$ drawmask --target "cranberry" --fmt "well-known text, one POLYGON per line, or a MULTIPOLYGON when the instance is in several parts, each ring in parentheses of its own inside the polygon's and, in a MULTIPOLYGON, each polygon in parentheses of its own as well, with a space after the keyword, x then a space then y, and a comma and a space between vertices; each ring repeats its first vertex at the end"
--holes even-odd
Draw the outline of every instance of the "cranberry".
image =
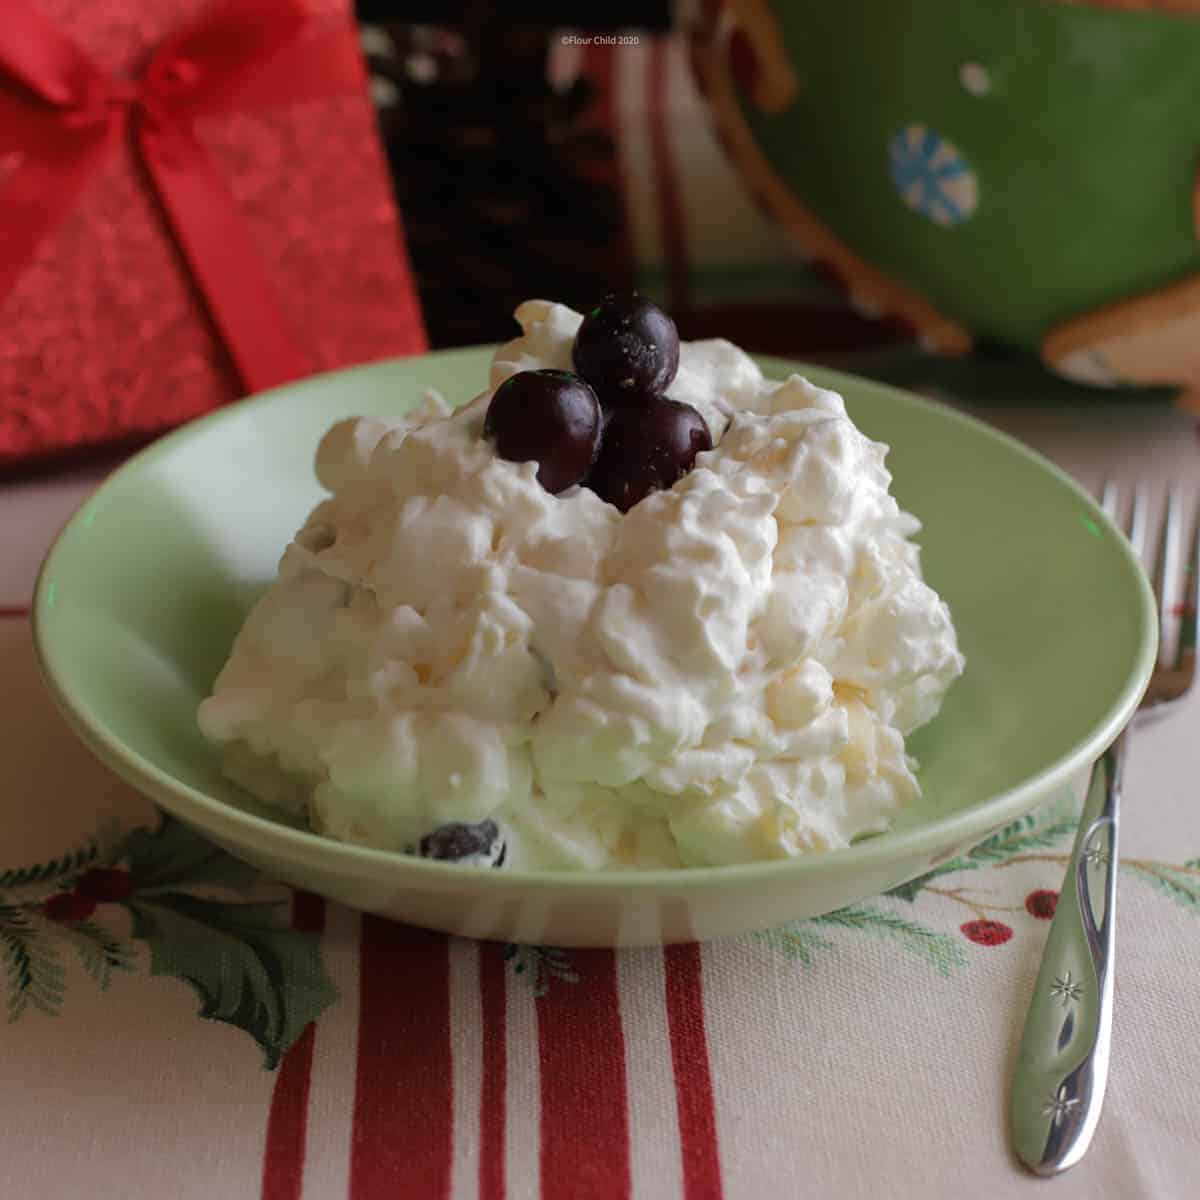
POLYGON ((573 353, 574 366, 580 375, 590 384, 606 407, 640 404, 664 394, 676 375, 679 358, 679 339, 674 321, 661 309, 642 296, 610 294, 586 315, 576 335, 573 353))
POLYGON ((495 821, 489 818, 475 824, 451 823, 441 826, 419 840, 418 853, 421 857, 440 861, 467 862, 473 865, 499 867, 503 865, 506 855, 506 843, 495 821))
POLYGON ((697 453, 713 448, 710 432, 701 414, 690 405, 660 398, 646 406, 614 409, 607 424, 599 457, 586 485, 624 513, 653 491, 669 488, 692 468, 697 453))
POLYGON ((76 883, 75 890, 77 894, 98 902, 118 902, 127 898, 134 889, 134 883, 128 871, 115 868, 98 868, 87 871, 76 883))
POLYGON ((977 944, 987 946, 993 946, 1002 944, 1010 940, 1013 935, 1012 929, 1004 923, 989 919, 979 919, 962 924, 960 928, 965 937, 977 944))
POLYGON ((96 903, 92 898, 74 893, 63 892, 52 895, 43 902, 43 914, 52 921, 69 924, 74 924, 90 918, 95 911, 96 903))
POLYGON ((600 444, 602 428, 600 405, 594 392, 585 382, 569 372, 545 369, 515 373, 495 390, 485 418, 484 435, 495 440, 497 452, 504 459, 516 462, 537 461, 537 479, 548 492, 556 494, 583 480, 595 462, 600 444))

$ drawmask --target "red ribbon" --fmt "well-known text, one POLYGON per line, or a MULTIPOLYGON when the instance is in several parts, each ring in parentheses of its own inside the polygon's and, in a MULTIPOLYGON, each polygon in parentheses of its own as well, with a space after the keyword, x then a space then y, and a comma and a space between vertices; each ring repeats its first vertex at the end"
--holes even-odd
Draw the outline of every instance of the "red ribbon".
POLYGON ((41 244, 71 211, 90 176, 128 136, 142 158, 164 208, 167 220, 246 389, 256 392, 308 373, 312 364, 290 334, 252 238, 223 179, 193 131, 194 118, 321 99, 362 89, 364 81, 356 34, 347 24, 317 27, 298 0, 227 0, 208 11, 196 24, 161 43, 137 80, 112 79, 26 0, 4 0, 0 26, 0 157, 16 153, 21 158, 0 195, 0 301, 10 292, 41 244))

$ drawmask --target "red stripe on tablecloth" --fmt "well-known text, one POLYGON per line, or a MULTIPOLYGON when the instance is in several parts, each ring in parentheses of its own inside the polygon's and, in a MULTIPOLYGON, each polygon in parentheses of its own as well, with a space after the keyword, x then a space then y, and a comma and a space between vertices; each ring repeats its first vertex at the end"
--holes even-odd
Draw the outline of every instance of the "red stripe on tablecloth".
POLYGON ((682 1157, 685 1200, 717 1200, 722 1194, 714 1099, 704 1017, 701 952, 697 943, 665 947, 666 1001, 675 1086, 682 1157))
POLYGON ((617 1200, 630 1194, 629 1138, 624 1040, 620 1015, 616 960, 612 950, 572 951, 570 965, 579 978, 576 983, 550 977, 546 993, 537 1000, 541 1103, 541 1187, 544 1200, 617 1200))
POLYGON ((310 1023, 284 1057, 277 1074, 269 1114, 263 1163, 261 1200, 299 1200, 302 1191, 307 1139, 307 1122, 316 1024, 310 1023))
MULTIPOLYGON (((264 1152, 261 1200, 299 1200, 302 1191, 307 1142, 307 1125, 316 1025, 311 1022, 283 1058, 275 1081, 268 1121, 264 1152)), ((309 893, 293 893, 292 928, 319 933, 325 928, 325 901, 309 893)))
POLYGON ((497 943, 481 943, 479 951, 479 973, 482 1019, 482 1075, 480 1109, 480 1149, 479 1200, 503 1200, 506 1192, 505 1177, 506 1084, 507 1062, 506 1029, 507 1008, 505 947, 497 943))
POLYGON ((669 38, 656 37, 651 40, 651 51, 647 59, 648 81, 648 118, 660 224, 666 268, 668 306, 681 311, 688 306, 690 295, 686 232, 671 146, 672 133, 668 100, 669 38))
POLYGON ((0 619, 18 619, 30 617, 31 610, 29 605, 11 605, 7 606, 0 606, 0 619))
POLYGON ((451 1180, 453 1099, 449 980, 449 943, 445 936, 397 924, 372 916, 363 917, 360 956, 360 1010, 357 1073, 350 1170, 350 1200, 380 1200, 409 1196, 432 1200, 448 1196, 451 1180))

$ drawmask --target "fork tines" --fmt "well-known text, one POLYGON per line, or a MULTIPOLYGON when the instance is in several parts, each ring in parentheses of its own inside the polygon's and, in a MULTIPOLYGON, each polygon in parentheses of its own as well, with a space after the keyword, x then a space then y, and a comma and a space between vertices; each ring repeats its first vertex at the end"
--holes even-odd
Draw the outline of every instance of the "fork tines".
MULTIPOLYGON (((1183 655, 1192 656, 1197 640, 1197 623, 1200 618, 1200 521, 1196 521, 1190 552, 1185 554, 1188 537, 1183 489, 1173 483, 1167 490, 1152 574, 1148 560, 1149 496, 1147 485, 1139 481, 1133 487, 1128 520, 1123 526, 1133 549, 1151 576, 1158 606, 1160 635, 1159 664, 1168 667, 1176 666, 1183 655)), ((1119 517, 1121 488, 1114 480, 1104 483, 1101 500, 1104 511, 1114 522, 1121 524, 1119 517)))

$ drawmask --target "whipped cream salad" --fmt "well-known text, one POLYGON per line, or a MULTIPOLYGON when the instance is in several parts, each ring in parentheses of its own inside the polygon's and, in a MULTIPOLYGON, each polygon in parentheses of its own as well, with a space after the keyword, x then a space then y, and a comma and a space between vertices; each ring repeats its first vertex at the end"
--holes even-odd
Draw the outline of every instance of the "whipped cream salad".
POLYGON ((318 445, 315 472, 330 496, 316 507, 283 554, 277 578, 250 613, 198 719, 204 734, 222 748, 227 774, 263 801, 308 819, 313 829, 346 842, 481 865, 523 869, 709 866, 802 855, 881 831, 920 791, 904 736, 931 719, 964 666, 948 608, 921 578, 916 521, 891 498, 885 448, 856 429, 840 396, 796 376, 770 381, 744 352, 722 339, 663 346, 675 332, 650 325, 650 367, 625 348, 615 369, 581 315, 562 305, 530 300, 515 312, 523 334, 494 354, 487 391, 454 412, 436 396, 402 419, 340 421, 318 445), (556 475, 543 460, 511 461, 504 443, 541 436, 517 426, 540 407, 570 440, 556 475), (644 414, 625 420, 643 392, 663 408, 680 462, 634 462, 644 414), (524 387, 535 399, 504 404, 524 387))

